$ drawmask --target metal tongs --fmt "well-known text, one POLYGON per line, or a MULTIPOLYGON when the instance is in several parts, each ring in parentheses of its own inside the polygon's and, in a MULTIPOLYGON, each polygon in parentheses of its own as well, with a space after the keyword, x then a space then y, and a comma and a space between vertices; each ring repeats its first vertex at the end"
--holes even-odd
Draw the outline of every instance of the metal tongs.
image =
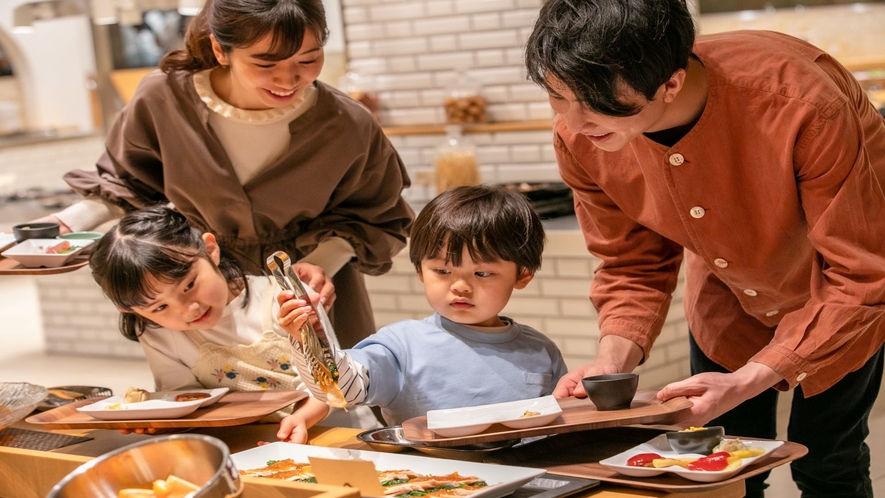
MULTIPOLYGON (((301 346, 315 382, 328 396, 328 402, 331 406, 342 407, 347 405, 337 384, 338 372, 334 357, 334 347, 329 342, 324 330, 320 329, 319 334, 309 319, 301 327, 301 346)), ((276 251, 266 259, 266 264, 282 290, 292 291, 297 299, 303 299, 312 309, 315 315, 319 317, 317 310, 313 305, 306 290, 292 268, 290 257, 284 251, 276 251)))

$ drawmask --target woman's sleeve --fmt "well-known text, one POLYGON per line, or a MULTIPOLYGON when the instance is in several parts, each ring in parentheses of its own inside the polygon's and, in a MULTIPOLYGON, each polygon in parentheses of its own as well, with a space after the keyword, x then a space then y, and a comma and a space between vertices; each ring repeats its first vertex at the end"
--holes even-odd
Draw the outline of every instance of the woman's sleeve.
POLYGON ((414 212, 400 193, 411 184, 402 160, 376 123, 372 129, 366 152, 355 158, 330 199, 328 209, 308 224, 295 242, 303 253, 309 253, 321 242, 331 237, 339 237, 346 240, 353 247, 360 271, 370 275, 379 275, 388 271, 392 264, 392 257, 405 247, 408 231, 414 218, 414 212))
POLYGON ((151 107, 143 95, 151 92, 154 85, 144 81, 133 99, 123 110, 107 135, 105 151, 97 161, 95 170, 74 170, 64 175, 64 179, 72 189, 85 197, 94 196, 107 203, 121 207, 127 211, 166 201, 164 194, 163 169, 155 126, 156 122, 151 107))

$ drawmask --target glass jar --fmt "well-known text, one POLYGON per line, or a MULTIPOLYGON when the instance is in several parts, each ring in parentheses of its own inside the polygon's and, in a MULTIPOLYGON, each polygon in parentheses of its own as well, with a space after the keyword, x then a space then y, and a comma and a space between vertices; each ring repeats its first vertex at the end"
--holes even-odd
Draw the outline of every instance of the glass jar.
POLYGON ((364 105, 376 118, 380 120, 380 102, 374 87, 371 76, 362 75, 354 71, 348 71, 339 79, 339 88, 350 96, 350 97, 364 105))
POLYGON ((474 185, 481 183, 480 175, 476 155, 476 146, 464 139, 460 125, 450 125, 445 128, 447 135, 444 142, 438 147, 435 162, 435 171, 437 194, 455 186, 474 185))
POLYGON ((482 86, 478 81, 468 75, 465 70, 459 70, 455 79, 447 88, 447 94, 444 100, 444 106, 446 117, 446 122, 450 124, 474 124, 487 122, 487 100, 482 94, 482 86))

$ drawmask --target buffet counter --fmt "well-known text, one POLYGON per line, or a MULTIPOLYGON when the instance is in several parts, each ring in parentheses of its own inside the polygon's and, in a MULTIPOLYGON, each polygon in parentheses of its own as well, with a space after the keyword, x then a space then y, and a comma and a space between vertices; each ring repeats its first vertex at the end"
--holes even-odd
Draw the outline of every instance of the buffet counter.
MULTIPOLYGON (((25 450, 0 446, 0 497, 19 498, 43 498, 55 484, 83 463, 118 448, 152 437, 132 434, 124 435, 114 430, 55 430, 53 433, 92 437, 92 440, 48 451, 25 450)), ((279 482, 266 479, 244 478, 245 486, 240 498, 357 498, 358 490, 342 487, 279 482)), ((638 498, 642 497, 697 498, 738 498, 744 496, 744 481, 737 481, 709 491, 676 493, 636 489, 604 483, 596 488, 573 495, 577 498, 638 498)), ((234 427, 195 430, 194 432, 220 438, 235 453, 255 447, 257 441, 274 441, 278 424, 253 424, 234 427)), ((318 427, 311 428, 309 444, 328 447, 369 450, 368 446, 356 439, 359 429, 318 427)), ((29 424, 22 421, 12 427, 42 431, 42 427, 29 424)))

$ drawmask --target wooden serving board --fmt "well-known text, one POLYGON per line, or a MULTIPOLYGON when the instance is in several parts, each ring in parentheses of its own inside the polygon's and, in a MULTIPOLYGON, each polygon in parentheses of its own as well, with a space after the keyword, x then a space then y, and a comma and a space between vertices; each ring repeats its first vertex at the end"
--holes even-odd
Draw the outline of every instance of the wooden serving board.
MULTIPOLYGON (((802 457, 809 452, 805 446, 787 441, 771 453, 749 465, 734 477, 720 481, 707 483, 692 481, 675 474, 667 473, 650 477, 634 477, 621 474, 598 463, 600 461, 647 442, 666 430, 638 427, 617 427, 553 436, 516 447, 488 453, 484 458, 483 462, 544 468, 551 473, 594 479, 637 488, 661 490, 672 492, 699 492, 712 490, 753 476, 802 457)), ((745 438, 755 440, 759 438, 745 438)))
POLYGON ((269 391, 243 391, 229 392, 218 401, 207 407, 201 408, 186 416, 174 419, 130 420, 109 421, 96 419, 84 413, 79 412, 75 409, 106 398, 91 398, 78 401, 29 417, 24 421, 28 423, 41 425, 48 429, 81 429, 86 428, 109 429, 169 428, 225 427, 248 424, 307 397, 306 391, 269 391))
POLYGON ((656 397, 657 390, 650 389, 637 391, 630 409, 607 411, 598 411, 589 398, 566 398, 557 400, 562 410, 562 415, 550 423, 544 426, 525 429, 511 429, 500 424, 494 424, 487 430, 475 435, 445 438, 437 435, 428 429, 426 416, 416 417, 403 422, 404 435, 409 440, 440 447, 461 446, 531 437, 637 424, 656 424, 667 425, 673 423, 677 413, 694 405, 686 397, 677 397, 661 403, 656 397))
POLYGON ((87 265, 89 261, 89 253, 79 255, 63 266, 52 268, 48 268, 40 267, 36 268, 23 266, 17 261, 13 259, 0 256, 0 275, 47 275, 65 273, 73 271, 87 265))

